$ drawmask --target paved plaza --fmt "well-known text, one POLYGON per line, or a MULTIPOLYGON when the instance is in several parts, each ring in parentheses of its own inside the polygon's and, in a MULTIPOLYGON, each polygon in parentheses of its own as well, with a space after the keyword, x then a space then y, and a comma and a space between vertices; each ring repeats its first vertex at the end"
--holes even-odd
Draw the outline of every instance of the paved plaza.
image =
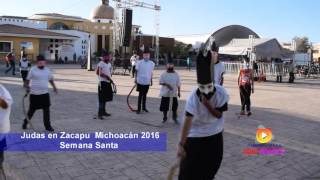
MULTIPOLYGON (((5 156, 6 160, 5 169, 9 179, 22 180, 164 180, 167 175, 169 168, 175 161, 176 145, 178 141, 179 126, 170 121, 162 125, 162 115, 159 111, 160 104, 158 79, 163 68, 155 69, 154 78, 154 83, 149 92, 147 102, 149 113, 138 115, 129 111, 126 102, 126 97, 133 85, 133 79, 129 76, 114 75, 113 78, 117 85, 118 93, 115 97, 113 102, 107 104, 107 111, 112 113, 112 116, 104 120, 92 119, 97 111, 97 79, 94 72, 89 72, 74 65, 52 65, 56 83, 59 90, 58 96, 52 93, 51 121, 55 131, 80 132, 111 131, 116 132, 158 131, 168 133, 167 152, 125 152, 120 153, 112 152, 61 153, 35 152, 7 152, 5 156)), ((278 179, 289 180, 311 180, 320 179, 320 92, 320 80, 298 80, 296 84, 268 82, 255 84, 255 93, 252 97, 253 115, 249 118, 238 118, 237 114, 240 109, 240 101, 236 75, 229 74, 225 75, 225 86, 230 96, 229 111, 225 113, 224 148, 224 158, 220 169, 216 177, 217 180, 274 180, 278 179), (250 144, 255 143, 255 133, 258 125, 263 125, 272 129, 274 137, 273 143, 278 143, 283 145, 286 151, 284 156, 249 156, 242 154, 242 150, 250 144)), ((21 125, 24 117, 21 103, 24 92, 20 76, 5 76, 1 71, 0 80, 11 93, 14 99, 11 118, 12 132, 22 132, 21 125)), ((179 102, 179 111, 180 119, 183 112, 185 101, 192 89, 196 84, 196 72, 179 69, 178 71, 182 79, 182 96, 179 102)), ((43 130, 42 115, 40 110, 35 115, 32 120, 36 129, 43 130)), ((133 92, 131 102, 135 106, 137 99, 137 92, 133 92)))

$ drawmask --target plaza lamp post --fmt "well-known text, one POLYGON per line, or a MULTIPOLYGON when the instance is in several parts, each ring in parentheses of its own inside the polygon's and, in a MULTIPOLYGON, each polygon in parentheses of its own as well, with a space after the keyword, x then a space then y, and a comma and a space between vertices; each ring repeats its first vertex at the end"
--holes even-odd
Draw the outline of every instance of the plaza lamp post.
POLYGON ((91 50, 91 38, 89 37, 91 37, 89 33, 88 47, 88 51, 87 64, 87 70, 90 71, 94 71, 94 68, 93 70, 92 65, 91 50))

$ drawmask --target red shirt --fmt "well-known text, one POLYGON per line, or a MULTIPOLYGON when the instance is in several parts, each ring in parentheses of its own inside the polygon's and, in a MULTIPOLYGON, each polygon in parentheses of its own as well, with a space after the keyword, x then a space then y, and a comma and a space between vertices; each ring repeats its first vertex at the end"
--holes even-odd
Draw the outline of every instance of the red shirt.
POLYGON ((252 74, 252 70, 250 69, 241 69, 240 72, 240 85, 250 85, 251 83, 252 74))

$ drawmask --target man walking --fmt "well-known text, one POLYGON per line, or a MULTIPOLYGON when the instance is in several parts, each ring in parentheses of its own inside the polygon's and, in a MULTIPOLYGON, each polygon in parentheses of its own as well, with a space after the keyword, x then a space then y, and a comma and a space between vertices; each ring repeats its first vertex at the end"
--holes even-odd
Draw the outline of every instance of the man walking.
POLYGON ((21 76, 22 76, 23 82, 25 85, 26 81, 28 75, 29 69, 31 67, 31 63, 28 60, 26 55, 24 54, 20 60, 19 64, 21 76))
POLYGON ((214 80, 214 84, 220 85, 223 86, 224 77, 223 76, 225 72, 225 69, 223 64, 219 59, 219 48, 216 48, 213 52, 212 50, 213 55, 210 57, 213 59, 211 59, 214 64, 214 69, 212 73, 212 80, 214 80))
POLYGON ((6 59, 10 66, 5 72, 6 75, 9 71, 13 70, 12 71, 12 75, 15 75, 15 57, 13 53, 9 53, 6 57, 6 59))
POLYGON ((224 112, 228 110, 228 105, 229 97, 225 89, 221 86, 213 83, 212 77, 212 69, 213 64, 211 56, 216 56, 217 48, 214 42, 211 46, 211 51, 206 52, 200 51, 196 60, 197 79, 198 87, 194 89, 187 100, 185 108, 185 116, 181 130, 178 147, 177 154, 181 159, 179 176, 178 180, 211 180, 215 178, 215 176, 219 169, 223 158, 223 146, 224 112))
POLYGON ((13 102, 12 97, 8 91, 4 86, 0 84, 0 169, 4 168, 3 167, 4 157, 4 151, 7 145, 6 142, 6 138, 5 134, 10 132, 10 120, 11 106, 13 102))
POLYGON ((136 65, 136 76, 135 81, 137 85, 137 91, 139 92, 138 101, 138 110, 135 112, 138 114, 142 113, 141 112, 141 105, 144 112, 149 112, 146 107, 146 101, 147 95, 150 85, 152 86, 152 76, 155 65, 150 59, 150 52, 148 47, 145 47, 143 53, 143 59, 139 61, 136 65))
POLYGON ((113 100, 113 93, 111 83, 112 85, 113 81, 111 77, 112 67, 110 62, 111 58, 111 56, 107 54, 107 55, 104 56, 98 64, 96 73, 98 77, 99 82, 98 89, 98 97, 99 103, 98 118, 101 120, 103 120, 103 116, 111 116, 111 114, 107 113, 105 109, 106 103, 113 100))
MULTIPOLYGON (((52 73, 51 72, 46 66, 46 62, 45 58, 41 55, 37 56, 37 66, 32 67, 27 77, 26 83, 25 85, 27 92, 30 92, 30 104, 29 109, 27 115, 30 121, 32 117, 36 110, 41 109, 43 110, 43 120, 45 128, 48 131, 54 131, 54 130, 51 125, 50 120, 50 104, 51 106, 48 84, 50 83, 52 86, 55 93, 57 93, 57 89, 54 82, 52 73)), ((22 127, 24 129, 26 129, 28 124, 28 120, 26 119, 25 118, 22 127)))
POLYGON ((132 78, 136 77, 135 76, 136 68, 136 64, 138 60, 138 56, 134 50, 132 57, 130 58, 131 68, 132 78))
POLYGON ((252 69, 249 68, 249 61, 247 57, 246 58, 244 62, 242 70, 241 68, 240 70, 238 78, 238 84, 240 93, 241 103, 241 110, 240 115, 245 115, 245 108, 248 116, 252 115, 251 110, 251 99, 250 101, 251 92, 254 93, 254 88, 253 73, 252 69))
POLYGON ((167 120, 167 113, 168 111, 172 111, 172 118, 175 123, 178 124, 177 117, 178 101, 177 96, 180 97, 180 86, 181 86, 179 74, 174 70, 174 65, 170 56, 168 58, 167 68, 166 72, 163 72, 160 77, 160 85, 162 86, 160 90, 161 102, 160 107, 160 111, 163 112, 163 122, 164 124, 167 120), (170 104, 172 104, 171 108, 170 104))

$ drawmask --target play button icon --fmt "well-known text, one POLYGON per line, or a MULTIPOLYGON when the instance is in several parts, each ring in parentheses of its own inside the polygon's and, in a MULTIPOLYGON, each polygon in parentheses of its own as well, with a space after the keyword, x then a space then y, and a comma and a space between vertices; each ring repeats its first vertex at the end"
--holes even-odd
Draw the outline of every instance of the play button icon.
POLYGON ((272 130, 269 128, 258 128, 256 132, 256 138, 257 142, 262 143, 262 144, 269 143, 272 139, 272 130))
POLYGON ((267 134, 263 132, 261 135, 261 136, 264 140, 268 135, 267 134))

